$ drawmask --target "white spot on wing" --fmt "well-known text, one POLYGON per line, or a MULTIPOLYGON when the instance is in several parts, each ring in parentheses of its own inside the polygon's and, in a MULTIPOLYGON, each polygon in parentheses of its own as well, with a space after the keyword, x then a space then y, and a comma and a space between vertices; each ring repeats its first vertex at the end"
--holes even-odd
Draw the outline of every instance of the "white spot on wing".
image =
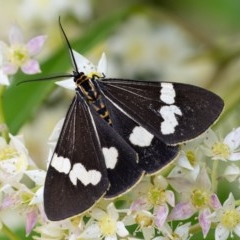
POLYGON ((175 103, 175 98, 176 94, 174 88, 173 89, 173 84, 169 83, 161 83, 160 100, 167 104, 171 104, 175 103))
POLYGON ((150 133, 144 128, 140 126, 136 126, 138 127, 135 127, 130 135, 129 139, 132 144, 142 147, 150 146, 151 142, 153 138, 153 135, 150 133))
POLYGON ((116 164, 118 160, 118 152, 116 148, 114 147, 107 148, 103 147, 102 150, 105 160, 106 166, 109 169, 114 169, 116 164))
POLYGON ((161 115, 164 120, 161 124, 161 130, 162 134, 167 135, 167 134, 171 134, 175 132, 175 128, 178 124, 178 122, 175 115, 182 115, 180 108, 174 105, 169 105, 171 106, 163 106, 159 111, 161 115))
POLYGON ((99 171, 95 170, 91 170, 87 171, 85 167, 80 163, 75 163, 73 167, 69 174, 70 179, 73 184, 76 185, 77 185, 77 180, 79 180, 81 181, 84 186, 85 184, 85 186, 89 184, 96 185, 100 182, 101 178, 101 174, 99 171))
POLYGON ((70 170, 71 166, 70 161, 68 158, 65 158, 61 156, 57 156, 57 154, 54 154, 51 162, 51 166, 57 170, 58 172, 68 174, 70 170))

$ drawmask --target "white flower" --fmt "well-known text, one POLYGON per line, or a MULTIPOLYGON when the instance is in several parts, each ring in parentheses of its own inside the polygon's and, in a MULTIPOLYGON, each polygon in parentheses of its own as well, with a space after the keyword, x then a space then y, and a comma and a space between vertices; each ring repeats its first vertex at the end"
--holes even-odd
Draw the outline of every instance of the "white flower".
POLYGON ((107 207, 107 212, 104 211, 98 208, 93 208, 90 212, 91 217, 95 220, 92 222, 90 221, 89 227, 87 223, 86 228, 80 236, 80 238, 89 239, 100 239, 104 238, 106 240, 117 240, 117 235, 120 237, 125 237, 129 234, 123 222, 118 220, 119 216, 117 210, 113 204, 114 203, 110 203, 107 207))
POLYGON ((190 177, 195 181, 197 176, 198 176, 200 170, 200 166, 199 164, 201 157, 201 153, 199 150, 199 145, 201 140, 199 137, 198 139, 182 145, 181 150, 179 156, 176 160, 176 167, 174 167, 168 176, 170 178, 181 177, 190 177))
POLYGON ((232 164, 228 166, 227 166, 224 172, 223 176, 230 182, 232 182, 236 180, 240 175, 240 169, 237 165, 233 164, 232 164))
POLYGON ((8 184, 14 183, 18 184, 19 180, 21 179, 29 164, 32 164, 26 148, 24 145, 20 136, 14 136, 10 135, 10 140, 9 144, 7 144, 4 138, 0 137, 0 178, 3 183, 8 184))
POLYGON ((240 151, 239 146, 240 148, 240 127, 237 127, 239 128, 233 130, 222 140, 217 137, 213 131, 209 130, 207 134, 204 142, 206 146, 204 149, 207 155, 211 157, 215 160, 220 160, 227 161, 225 160, 234 161, 240 160, 240 151))
POLYGON ((178 225, 174 231, 173 231, 172 227, 170 227, 167 223, 165 226, 164 230, 162 232, 164 236, 157 237, 151 240, 168 240, 172 239, 172 240, 176 239, 177 240, 186 240, 190 239, 189 233, 190 223, 186 223, 182 225, 178 225))
POLYGON ((2 69, 5 74, 15 74, 19 67, 25 74, 32 74, 39 73, 40 69, 39 64, 37 60, 33 59, 33 56, 37 55, 41 51, 42 47, 46 40, 46 36, 42 35, 35 37, 31 39, 25 44, 23 40, 23 36, 21 30, 17 25, 13 25, 9 32, 9 36, 10 46, 9 46, 4 42, 0 41, 1 50, 4 55, 3 64, 2 69))
POLYGON ((239 238, 240 236, 240 207, 235 208, 235 200, 232 194, 233 193, 230 193, 228 199, 224 202, 223 206, 210 215, 209 218, 212 222, 217 223, 217 226, 215 230, 215 239, 218 240, 223 240, 228 239, 229 235, 229 233, 232 238, 233 236, 233 231, 239 238))
POLYGON ((136 233, 141 231, 145 240, 149 240, 153 238, 155 231, 154 220, 154 216, 150 211, 144 210, 136 209, 133 211, 128 213, 128 215, 124 217, 123 221, 126 226, 131 226, 129 225, 137 224, 138 225, 135 231, 134 232, 136 233))
POLYGON ((161 231, 164 227, 164 225, 168 216, 169 210, 169 204, 172 208, 175 204, 175 197, 173 191, 167 189, 168 183, 165 178, 160 175, 153 178, 151 183, 149 178, 142 182, 133 190, 134 200, 131 205, 128 214, 129 215, 124 218, 124 222, 128 225, 137 224, 138 226, 135 232, 141 230, 144 236, 144 239, 151 239, 154 235, 155 228, 161 231))
POLYGON ((182 220, 190 218, 194 214, 198 211, 198 217, 199 223, 202 229, 205 238, 210 228, 211 223, 208 218, 211 212, 210 209, 218 209, 221 205, 217 195, 212 192, 212 188, 210 179, 205 168, 201 168, 201 169, 195 181, 190 178, 169 178, 169 182, 176 191, 182 193, 182 201, 175 206, 169 216, 168 220, 182 220))
MULTIPOLYGON (((86 76, 91 77, 95 75, 102 77, 106 75, 107 67, 107 62, 105 53, 103 53, 98 63, 98 66, 93 65, 90 61, 83 56, 77 52, 73 50, 73 53, 78 69, 79 72, 83 72, 86 76)), ((65 80, 59 81, 56 82, 56 84, 65 88, 75 91, 76 85, 74 82, 72 77, 70 78, 65 80)))

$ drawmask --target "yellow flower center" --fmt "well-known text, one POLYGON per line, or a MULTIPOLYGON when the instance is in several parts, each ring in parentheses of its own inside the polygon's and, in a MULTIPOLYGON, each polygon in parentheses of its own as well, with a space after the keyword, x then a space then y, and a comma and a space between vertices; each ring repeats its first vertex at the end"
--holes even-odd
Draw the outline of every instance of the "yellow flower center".
POLYGON ((147 227, 152 226, 153 222, 153 219, 149 216, 145 215, 147 214, 142 214, 141 213, 137 214, 137 215, 135 219, 136 223, 142 228, 143 227, 147 227))
POLYGON ((105 236, 111 236, 115 234, 116 232, 116 222, 113 218, 108 215, 107 215, 103 217, 98 221, 98 223, 100 227, 101 233, 105 236))
POLYGON ((24 204, 29 204, 33 197, 33 194, 28 192, 23 192, 21 195, 21 202, 24 204))
POLYGON ((230 230, 234 229, 240 222, 240 216, 239 212, 235 209, 231 210, 225 211, 221 218, 221 224, 225 227, 230 230))
POLYGON ((204 191, 196 189, 196 190, 193 191, 191 195, 191 201, 193 205, 197 208, 202 208, 206 207, 207 203, 208 203, 209 197, 208 193, 204 191))
POLYGON ((6 160, 11 158, 19 156, 18 155, 18 154, 17 150, 9 146, 6 147, 0 150, 0 160, 6 160))
POLYGON ((80 216, 74 216, 76 217, 72 217, 70 220, 72 225, 76 227, 78 226, 82 219, 82 217, 80 216))
POLYGON ((154 206, 155 205, 161 205, 166 202, 166 194, 164 189, 159 188, 155 187, 151 187, 148 192, 147 198, 149 203, 154 206))
POLYGON ((194 153, 194 152, 189 150, 189 151, 186 152, 186 156, 188 160, 192 167, 193 166, 194 167, 197 163, 197 159, 194 153))
POLYGON ((23 65, 29 58, 29 56, 27 48, 24 46, 19 45, 15 46, 12 46, 9 50, 9 57, 8 57, 10 62, 19 67, 23 65))
POLYGON ((177 233, 173 233, 171 237, 171 240, 181 240, 182 239, 177 233))
POLYGON ((229 157, 230 153, 230 149, 229 149, 228 145, 227 145, 223 143, 219 142, 220 143, 215 143, 212 147, 212 151, 214 156, 226 159, 229 157))

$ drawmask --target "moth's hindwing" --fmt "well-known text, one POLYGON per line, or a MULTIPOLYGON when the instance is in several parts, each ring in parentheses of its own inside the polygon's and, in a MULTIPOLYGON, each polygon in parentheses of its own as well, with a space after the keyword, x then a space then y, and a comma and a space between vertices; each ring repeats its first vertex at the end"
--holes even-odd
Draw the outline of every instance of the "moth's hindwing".
POLYGON ((198 136, 208 129, 216 120, 219 116, 223 109, 224 104, 222 99, 215 94, 207 90, 195 86, 179 83, 157 82, 148 82, 114 79, 99 79, 99 85, 104 95, 126 112, 136 122, 167 144, 173 145, 190 140, 198 136))
POLYGON ((111 117, 113 127, 117 133, 121 135, 128 144, 131 145, 134 150, 138 153, 139 159, 138 165, 148 174, 152 174, 158 171, 175 158, 179 152, 179 148, 176 146, 169 146, 167 145, 134 121, 121 109, 114 105, 108 98, 104 98, 105 103, 110 114, 110 119, 111 117))
POLYGON ((138 182, 139 182, 144 173, 144 171, 139 167, 138 162, 138 155, 134 149, 104 120, 97 114, 93 108, 90 108, 92 113, 93 118, 95 122, 98 133, 100 143, 101 143, 102 152, 104 156, 110 184, 110 186, 104 198, 112 198, 118 196, 123 193, 130 189, 138 182))
POLYGON ((88 209, 104 195, 108 188, 109 184, 105 162, 99 142, 96 130, 89 108, 86 104, 85 100, 79 95, 76 95, 67 113, 63 127, 51 161, 48 170, 45 182, 44 195, 44 206, 46 214, 49 219, 54 221, 64 219, 85 211, 88 209))

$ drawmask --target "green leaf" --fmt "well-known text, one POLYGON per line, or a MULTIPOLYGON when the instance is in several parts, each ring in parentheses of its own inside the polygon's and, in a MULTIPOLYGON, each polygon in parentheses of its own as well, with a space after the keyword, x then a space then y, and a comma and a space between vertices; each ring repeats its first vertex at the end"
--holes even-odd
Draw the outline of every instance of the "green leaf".
MULTIPOLYGON (((34 76, 28 76, 21 73, 15 74, 14 80, 10 87, 5 92, 3 98, 3 105, 6 122, 12 134, 16 134, 23 124, 29 120, 29 119, 38 108, 43 101, 55 87, 54 81, 47 81, 22 84, 17 87, 16 83, 26 80, 45 77, 52 73, 66 72, 70 67, 69 60, 65 57, 66 49, 64 45, 62 48, 41 65, 42 73, 34 76)), ((93 26, 89 27, 85 34, 71 43, 72 47, 79 52, 83 54, 100 42, 106 39, 118 25, 122 23, 126 17, 130 15, 134 11, 142 10, 142 7, 131 6, 129 7, 113 13, 104 19, 98 22, 93 26)))

